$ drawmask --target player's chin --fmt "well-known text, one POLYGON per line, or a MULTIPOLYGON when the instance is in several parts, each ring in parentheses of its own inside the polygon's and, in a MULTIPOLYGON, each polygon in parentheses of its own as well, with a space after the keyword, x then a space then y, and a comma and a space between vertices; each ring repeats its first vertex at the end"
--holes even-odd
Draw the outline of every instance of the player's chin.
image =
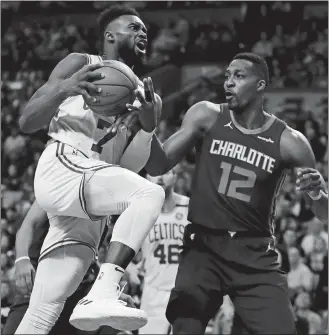
POLYGON ((146 48, 144 49, 139 48, 136 44, 134 47, 134 49, 136 57, 141 59, 145 57, 146 53, 146 48))
POLYGON ((237 109, 238 109, 238 104, 235 99, 230 99, 232 100, 227 100, 228 105, 229 109, 233 110, 233 111, 237 109))

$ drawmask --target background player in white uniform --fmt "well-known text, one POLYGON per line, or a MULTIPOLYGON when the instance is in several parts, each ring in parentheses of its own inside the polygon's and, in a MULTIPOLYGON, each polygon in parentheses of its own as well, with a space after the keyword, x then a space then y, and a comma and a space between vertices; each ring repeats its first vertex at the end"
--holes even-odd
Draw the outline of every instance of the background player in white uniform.
MULTIPOLYGON (((71 323, 79 328, 92 331, 102 325, 108 325, 114 328, 127 330, 136 329, 144 325, 148 321, 143 311, 126 307, 118 298, 118 284, 126 267, 135 255, 160 213, 164 198, 163 189, 132 172, 142 169, 149 157, 152 136, 156 125, 157 116, 161 110, 161 99, 155 95, 151 79, 144 80, 145 92, 137 91, 136 95, 140 103, 138 110, 140 129, 126 149, 129 139, 126 130, 119 130, 117 135, 104 145, 104 152, 109 158, 106 163, 95 158, 94 145, 100 147, 99 140, 106 135, 113 119, 102 120, 91 111, 83 101, 81 94, 87 103, 93 99, 92 94, 100 89, 91 82, 102 77, 92 71, 101 67, 101 57, 82 54, 70 54, 55 67, 46 84, 37 91, 25 107, 19 123, 23 131, 33 132, 49 124, 49 135, 53 139, 41 155, 35 175, 35 192, 38 203, 47 213, 52 227, 55 218, 62 222, 56 225, 56 230, 63 240, 67 235, 72 241, 73 245, 62 245, 62 253, 58 257, 56 248, 45 255, 45 247, 37 272, 29 308, 16 333, 21 334, 44 334, 48 332, 57 319, 69 294, 67 287, 75 291, 94 257, 93 250, 99 241, 102 228, 97 222, 91 222, 87 232, 83 229, 75 228, 81 223, 74 218, 97 220, 112 214, 122 214, 116 224, 105 262, 100 269, 100 273, 88 296, 79 303, 72 314, 71 323), (47 267, 59 268, 58 275, 46 280, 41 274, 47 272, 47 267), (60 273, 62 262, 70 263, 70 272, 60 273), (63 290, 53 290, 52 286, 63 287, 63 290), (91 238, 89 228, 95 233, 91 238), (115 163, 121 166, 114 166, 107 163, 115 163)), ((147 40, 145 26, 134 9, 117 4, 101 14, 99 23, 103 36, 104 59, 121 60, 131 67, 144 56, 147 40)), ((48 238, 49 246, 58 239, 48 238)))
POLYGON ((141 301, 141 309, 145 311, 148 315, 148 324, 139 330, 139 334, 168 334, 170 329, 170 325, 166 318, 165 313, 171 290, 173 289, 178 268, 180 248, 182 245, 184 230, 188 223, 187 219, 189 198, 185 196, 178 194, 173 191, 176 177, 174 170, 171 170, 163 176, 152 177, 147 175, 147 179, 163 187, 165 191, 166 196, 160 216, 142 245, 142 259, 144 271, 144 278, 143 291, 141 301))

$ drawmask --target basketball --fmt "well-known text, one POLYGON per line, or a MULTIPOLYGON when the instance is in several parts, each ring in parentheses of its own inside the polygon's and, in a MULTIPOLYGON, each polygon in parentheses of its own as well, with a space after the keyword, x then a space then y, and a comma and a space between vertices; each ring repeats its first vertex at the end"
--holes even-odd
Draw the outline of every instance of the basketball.
POLYGON ((138 88, 138 79, 132 70, 122 62, 113 60, 106 60, 102 68, 95 70, 96 71, 104 74, 106 76, 100 80, 92 82, 103 90, 96 95, 98 101, 87 103, 92 111, 102 116, 116 116, 126 111, 127 111, 126 104, 128 103, 132 104, 135 101, 134 90, 138 88))

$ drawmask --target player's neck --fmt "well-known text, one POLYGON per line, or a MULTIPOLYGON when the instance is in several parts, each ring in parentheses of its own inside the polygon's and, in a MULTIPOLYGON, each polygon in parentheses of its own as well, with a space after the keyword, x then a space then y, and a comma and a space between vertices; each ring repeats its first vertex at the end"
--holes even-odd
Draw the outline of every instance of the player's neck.
POLYGON ((162 207, 162 212, 165 213, 171 212, 176 206, 176 198, 173 191, 171 190, 166 197, 164 203, 162 207))
POLYGON ((104 50, 102 57, 103 60, 116 60, 124 63, 132 69, 133 69, 133 64, 131 64, 125 60, 121 57, 120 56, 118 52, 114 49, 106 49, 108 50, 104 50))
POLYGON ((258 106, 256 106, 248 107, 242 111, 233 111, 233 114, 236 121, 243 127, 247 129, 257 129, 262 127, 266 122, 268 118, 268 116, 263 109, 262 105, 258 106))

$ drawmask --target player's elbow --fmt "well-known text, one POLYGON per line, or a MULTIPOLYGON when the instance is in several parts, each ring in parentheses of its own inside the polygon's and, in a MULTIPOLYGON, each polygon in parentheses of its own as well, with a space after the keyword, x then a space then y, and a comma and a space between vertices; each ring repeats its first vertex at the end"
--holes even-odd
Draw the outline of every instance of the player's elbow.
POLYGON ((154 177, 158 176, 163 175, 169 171, 170 170, 165 163, 166 162, 161 163, 157 162, 154 162, 154 160, 150 159, 149 160, 145 166, 146 167, 144 167, 146 171, 150 176, 154 177))
POLYGON ((25 133, 29 134, 34 132, 34 131, 29 123, 27 119, 23 114, 19 119, 19 127, 22 132, 25 133))

